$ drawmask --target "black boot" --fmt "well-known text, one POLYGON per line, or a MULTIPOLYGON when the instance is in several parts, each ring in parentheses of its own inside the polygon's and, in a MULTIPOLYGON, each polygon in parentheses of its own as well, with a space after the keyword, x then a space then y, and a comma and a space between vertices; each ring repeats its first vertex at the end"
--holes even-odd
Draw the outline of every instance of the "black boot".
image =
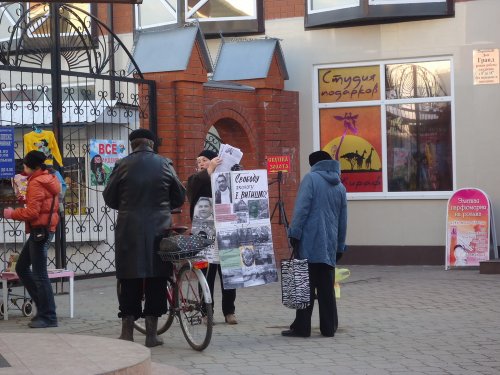
POLYGON ((154 347, 156 346, 163 345, 163 341, 157 334, 158 317, 152 316, 146 316, 145 319, 146 331, 146 335, 145 346, 148 347, 154 347))
POLYGON ((130 341, 134 342, 133 336, 134 324, 134 320, 135 322, 134 316, 125 316, 123 317, 122 318, 122 330, 119 339, 130 341))

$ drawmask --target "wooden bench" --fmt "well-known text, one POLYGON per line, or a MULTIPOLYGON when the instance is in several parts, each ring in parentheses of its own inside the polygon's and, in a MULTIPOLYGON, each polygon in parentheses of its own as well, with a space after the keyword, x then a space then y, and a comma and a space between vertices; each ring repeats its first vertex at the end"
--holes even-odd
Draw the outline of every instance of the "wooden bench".
MULTIPOLYGON (((72 271, 60 269, 48 269, 48 275, 49 279, 69 278, 69 298, 70 318, 73 318, 74 314, 74 299, 73 295, 74 291, 74 272, 72 271)), ((0 275, 0 279, 2 283, 3 300, 4 310, 4 320, 8 320, 9 293, 9 288, 8 283, 11 282, 18 281, 19 279, 18 275, 14 272, 2 272, 0 275)))

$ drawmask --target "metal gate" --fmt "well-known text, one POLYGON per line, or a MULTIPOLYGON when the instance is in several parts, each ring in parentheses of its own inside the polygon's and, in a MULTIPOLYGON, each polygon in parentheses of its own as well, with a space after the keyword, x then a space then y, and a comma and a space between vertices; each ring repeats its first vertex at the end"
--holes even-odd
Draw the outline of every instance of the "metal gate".
MULTIPOLYGON (((67 4, 38 4, 26 9, 20 2, 1 9, 0 25, 11 22, 9 40, 2 42, 0 54, 0 129, 13 129, 16 173, 22 172, 22 160, 26 152, 34 148, 44 151, 53 161, 67 187, 61 212, 61 223, 49 252, 49 267, 73 269, 77 274, 101 274, 115 271, 114 242, 115 212, 104 204, 102 193, 114 163, 119 158, 129 153, 128 133, 139 127, 149 128, 156 134, 156 109, 155 82, 144 79, 128 50, 112 31, 89 12, 67 4), (118 70, 114 66, 124 66, 127 60, 129 68, 118 70)), ((1 218, 0 223, 0 239, 4 244, 0 254, 4 269, 12 255, 19 253, 26 238, 23 223, 1 218)), ((1 180, 0 192, 1 208, 20 205, 13 187, 22 186, 22 181, 5 178, 1 180)))

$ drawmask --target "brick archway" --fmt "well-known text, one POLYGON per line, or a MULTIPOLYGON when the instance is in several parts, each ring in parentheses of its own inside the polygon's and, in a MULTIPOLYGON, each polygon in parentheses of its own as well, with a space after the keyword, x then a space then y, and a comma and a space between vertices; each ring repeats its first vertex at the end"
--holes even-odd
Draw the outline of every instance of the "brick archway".
POLYGON ((254 126, 251 122, 252 117, 239 103, 232 101, 223 101, 215 104, 205 112, 204 120, 207 130, 214 126, 223 142, 239 148, 243 151, 244 155, 242 163, 246 169, 251 169, 258 168, 258 143, 255 137, 254 126))

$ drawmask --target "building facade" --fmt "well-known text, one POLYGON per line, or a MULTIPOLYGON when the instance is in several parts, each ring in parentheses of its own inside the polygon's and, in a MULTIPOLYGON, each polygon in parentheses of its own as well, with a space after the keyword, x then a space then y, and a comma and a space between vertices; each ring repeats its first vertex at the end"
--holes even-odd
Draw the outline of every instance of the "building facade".
MULTIPOLYGON (((274 153, 292 152, 302 177, 309 169, 307 159, 308 153, 322 148, 341 161, 344 182, 349 190, 348 243, 350 248, 344 262, 360 264, 444 264, 447 201, 454 190, 466 187, 481 188, 490 198, 493 216, 498 216, 500 204, 499 178, 496 173, 496 158, 490 155, 500 134, 495 125, 498 115, 498 50, 500 42, 496 16, 500 10, 500 3, 495 0, 322 0, 244 0, 204 0, 195 2, 180 0, 144 0, 142 5, 93 5, 88 8, 113 30, 132 51, 147 34, 160 34, 186 23, 199 25, 213 68, 201 70, 201 77, 190 80, 185 77, 178 80, 185 90, 202 90, 202 113, 192 118, 193 135, 180 152, 172 154, 171 147, 159 151, 175 159, 184 180, 192 170, 192 161, 188 154, 195 154, 213 125, 227 143, 236 142, 239 133, 241 145, 250 140, 252 158, 249 167, 262 167, 269 152, 258 151, 262 141, 258 128, 238 126, 240 133, 231 131, 231 124, 222 120, 232 115, 216 115, 208 110, 208 106, 218 105, 222 112, 232 109, 220 107, 231 98, 257 95, 214 86, 217 81, 274 92, 297 93, 297 107, 291 113, 298 118, 299 129, 278 133, 277 138, 288 137, 288 142, 280 143, 275 139, 274 153), (286 75, 278 62, 271 65, 277 69, 268 77, 238 79, 238 75, 218 81, 214 79, 222 49, 232 43, 267 39, 278 40, 286 68, 286 75), (496 78, 482 77, 481 59, 489 59, 496 78), (273 76, 284 84, 281 88, 265 79, 273 76)), ((298 171, 284 182, 287 216, 291 217, 295 192, 300 179, 298 171)), ((147 78, 162 82, 173 82, 177 73, 159 68, 147 78)), ((184 112, 196 109, 183 102, 159 101, 159 112, 184 106, 184 112)), ((249 100, 239 101, 239 125, 245 122, 249 100)), ((123 56, 116 60, 117 67, 126 68, 127 58, 123 56)), ((287 117, 287 106, 276 109, 276 116, 287 117)), ((284 256, 286 248, 282 239, 276 248, 284 256)), ((251 70, 251 66, 239 65, 238 72, 251 70)), ((167 85, 162 89, 165 94, 172 87, 167 85)), ((280 127, 281 120, 268 126, 280 127)), ((260 129, 272 135, 272 128, 260 129)))

